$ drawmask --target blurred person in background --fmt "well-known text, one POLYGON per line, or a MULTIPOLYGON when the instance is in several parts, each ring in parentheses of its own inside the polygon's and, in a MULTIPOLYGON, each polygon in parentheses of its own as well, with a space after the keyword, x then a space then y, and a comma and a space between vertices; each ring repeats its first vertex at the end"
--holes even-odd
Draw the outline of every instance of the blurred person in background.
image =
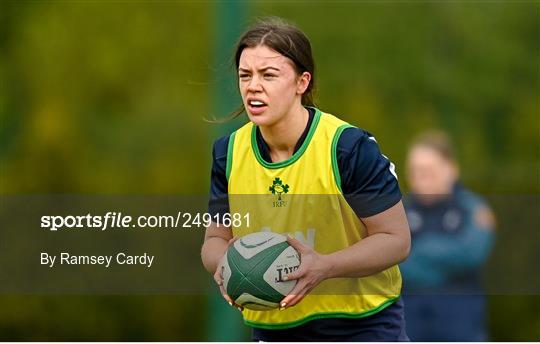
POLYGON ((433 131, 422 134, 411 146, 407 158, 408 180, 410 191, 404 202, 412 236, 412 249, 408 260, 400 265, 404 282, 404 299, 407 309, 407 332, 412 341, 478 341, 487 340, 485 325, 485 300, 481 283, 481 270, 492 248, 494 240, 494 216, 484 200, 465 188, 459 181, 459 170, 450 140, 444 132, 433 131))

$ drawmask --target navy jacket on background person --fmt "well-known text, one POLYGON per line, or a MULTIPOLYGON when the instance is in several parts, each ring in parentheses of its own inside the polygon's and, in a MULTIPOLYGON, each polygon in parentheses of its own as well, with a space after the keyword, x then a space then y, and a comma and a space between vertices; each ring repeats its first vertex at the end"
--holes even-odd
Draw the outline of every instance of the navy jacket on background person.
POLYGON ((406 311, 407 333, 412 341, 478 341, 487 340, 485 325, 485 299, 481 282, 482 268, 493 246, 494 237, 490 222, 482 220, 481 216, 489 211, 485 203, 480 197, 465 189, 458 182, 449 197, 429 205, 423 204, 413 195, 403 198, 412 237, 412 248, 408 258, 400 267, 404 283, 403 292, 406 311))

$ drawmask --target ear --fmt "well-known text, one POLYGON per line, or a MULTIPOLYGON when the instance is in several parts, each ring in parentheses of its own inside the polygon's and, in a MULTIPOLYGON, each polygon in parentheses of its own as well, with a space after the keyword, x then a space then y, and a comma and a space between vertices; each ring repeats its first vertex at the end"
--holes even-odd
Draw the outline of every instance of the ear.
POLYGON ((307 89, 311 81, 311 75, 310 73, 306 71, 301 74, 298 78, 297 83, 297 94, 298 94, 302 95, 307 89))

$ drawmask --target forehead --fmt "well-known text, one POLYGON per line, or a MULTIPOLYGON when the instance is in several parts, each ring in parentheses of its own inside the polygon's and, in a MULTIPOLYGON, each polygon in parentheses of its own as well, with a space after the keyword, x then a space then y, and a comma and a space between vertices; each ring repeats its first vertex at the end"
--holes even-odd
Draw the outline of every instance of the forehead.
POLYGON ((266 46, 260 45, 256 47, 249 47, 244 49, 241 54, 239 62, 239 68, 244 68, 249 69, 253 68, 258 69, 268 67, 275 67, 280 69, 285 68, 288 66, 292 68, 292 64, 288 58, 273 50, 266 46))
POLYGON ((427 165, 434 166, 438 167, 444 165, 446 161, 435 149, 429 147, 421 146, 417 146, 412 148, 409 154, 409 163, 416 164, 421 164, 425 166, 427 165))

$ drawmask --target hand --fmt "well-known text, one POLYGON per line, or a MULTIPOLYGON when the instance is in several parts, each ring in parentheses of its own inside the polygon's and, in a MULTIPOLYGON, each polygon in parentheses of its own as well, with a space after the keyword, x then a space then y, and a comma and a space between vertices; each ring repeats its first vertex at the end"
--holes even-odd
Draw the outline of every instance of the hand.
POLYGON ((296 239, 291 236, 288 236, 287 242, 297 250, 300 255, 300 259, 301 263, 299 269, 285 276, 284 280, 297 280, 297 283, 293 290, 280 302, 280 309, 294 306, 299 302, 314 288, 324 280, 328 278, 331 267, 325 255, 319 254, 315 250, 296 239))
MULTIPOLYGON (((213 276, 213 277, 215 281, 218 286, 223 297, 229 304, 230 305, 236 307, 239 311, 243 311, 243 307, 235 303, 232 299, 227 293, 224 287, 223 282, 223 278, 221 274, 222 268, 221 259, 213 276)), ((231 246, 237 238, 233 236, 233 238, 229 240, 227 247, 227 248, 231 246)))

